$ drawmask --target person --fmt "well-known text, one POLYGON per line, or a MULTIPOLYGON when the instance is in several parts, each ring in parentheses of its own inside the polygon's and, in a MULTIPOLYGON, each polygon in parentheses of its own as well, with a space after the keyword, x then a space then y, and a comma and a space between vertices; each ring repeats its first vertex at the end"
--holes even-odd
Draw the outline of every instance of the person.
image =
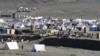
POLYGON ((68 38, 70 38, 70 32, 68 32, 68 38))
POLYGON ((29 36, 29 44, 31 42, 31 38, 29 36))
POLYGON ((21 48, 23 49, 24 48, 22 44, 21 48))
POLYGON ((55 37, 55 33, 54 31, 54 35, 55 37))
POLYGON ((57 37, 59 37, 59 33, 58 31, 57 37))

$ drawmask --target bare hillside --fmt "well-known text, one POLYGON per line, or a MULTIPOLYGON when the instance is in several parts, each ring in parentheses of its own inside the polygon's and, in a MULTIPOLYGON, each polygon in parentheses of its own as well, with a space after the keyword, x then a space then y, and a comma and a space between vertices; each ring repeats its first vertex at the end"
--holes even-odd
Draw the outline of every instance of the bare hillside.
POLYGON ((100 5, 99 7, 100 3, 100 0, 0 0, 0 9, 1 13, 2 11, 13 10, 14 10, 21 6, 26 7, 33 7, 31 8, 35 7, 39 7, 39 9, 34 11, 32 14, 34 16, 47 16, 62 17, 67 17, 65 16, 70 17, 77 17, 92 18, 100 18, 99 14, 100 16, 100 5))

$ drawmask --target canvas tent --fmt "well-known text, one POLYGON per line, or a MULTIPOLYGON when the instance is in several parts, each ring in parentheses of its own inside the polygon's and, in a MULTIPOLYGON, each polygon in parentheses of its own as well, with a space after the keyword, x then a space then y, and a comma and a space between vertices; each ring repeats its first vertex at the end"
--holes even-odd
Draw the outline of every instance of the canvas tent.
POLYGON ((0 22, 2 23, 6 22, 2 19, 0 19, 0 22))
POLYGON ((62 26, 62 30, 66 30, 66 28, 64 24, 60 25, 62 26))
POLYGON ((6 45, 5 43, 4 49, 9 50, 15 50, 19 49, 19 47, 17 43, 18 42, 6 42, 6 45))
POLYGON ((46 50, 45 45, 43 44, 34 44, 32 50, 32 52, 45 52, 46 50))
POLYGON ((44 18, 41 16, 37 17, 33 18, 37 20, 44 18))
POLYGON ((42 29, 45 30, 47 29, 47 26, 45 25, 43 25, 42 29))

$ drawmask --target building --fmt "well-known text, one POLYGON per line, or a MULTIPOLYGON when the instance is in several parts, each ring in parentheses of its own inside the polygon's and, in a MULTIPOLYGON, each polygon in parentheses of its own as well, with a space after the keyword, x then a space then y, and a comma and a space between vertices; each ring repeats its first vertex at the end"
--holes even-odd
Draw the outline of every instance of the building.
POLYGON ((3 18, 12 18, 12 12, 1 12, 0 17, 3 18))
POLYGON ((33 11, 32 8, 31 8, 19 7, 17 10, 17 12, 32 12, 33 11))
POLYGON ((17 13, 13 13, 12 16, 14 18, 25 18, 29 17, 30 13, 31 12, 15 12, 17 13))

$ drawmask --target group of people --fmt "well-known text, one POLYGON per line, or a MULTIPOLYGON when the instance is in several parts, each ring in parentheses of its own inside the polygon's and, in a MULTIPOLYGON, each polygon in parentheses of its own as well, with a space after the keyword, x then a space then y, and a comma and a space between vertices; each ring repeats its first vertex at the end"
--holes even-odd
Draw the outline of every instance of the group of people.
POLYGON ((19 45, 19 48, 24 49, 24 45, 19 45))

